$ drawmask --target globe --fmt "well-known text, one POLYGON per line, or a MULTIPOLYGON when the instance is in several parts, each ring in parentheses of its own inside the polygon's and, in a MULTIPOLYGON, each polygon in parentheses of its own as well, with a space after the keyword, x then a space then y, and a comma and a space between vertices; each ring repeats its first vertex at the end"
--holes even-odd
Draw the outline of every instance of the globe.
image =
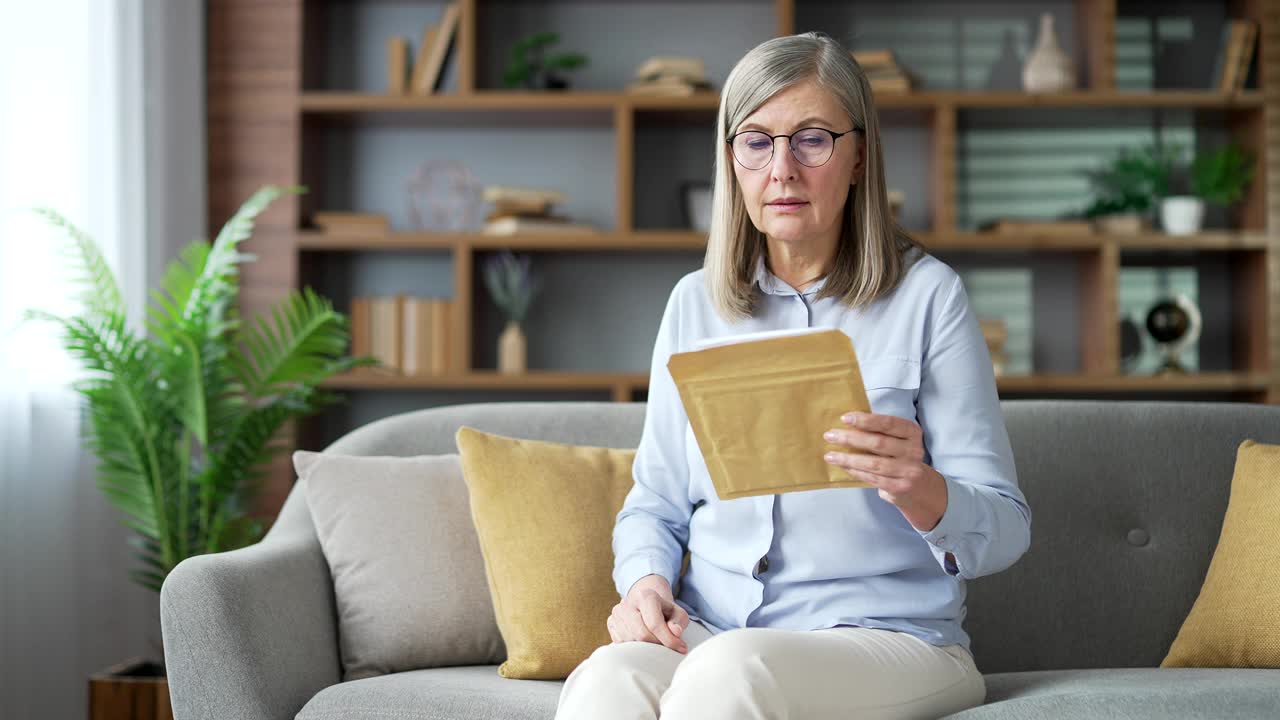
POLYGON ((1149 312, 1146 321, 1147 330, 1156 341, 1168 344, 1176 341, 1184 336, 1190 327, 1191 321, 1186 311, 1181 306, 1170 300, 1157 303, 1149 312))

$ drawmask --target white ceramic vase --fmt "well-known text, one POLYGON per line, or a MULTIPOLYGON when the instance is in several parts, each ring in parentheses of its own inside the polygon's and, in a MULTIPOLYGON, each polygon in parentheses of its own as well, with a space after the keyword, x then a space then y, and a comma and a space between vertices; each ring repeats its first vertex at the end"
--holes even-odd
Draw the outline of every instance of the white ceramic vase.
POLYGON ((1028 92, 1056 92, 1075 88, 1075 73, 1073 61, 1061 48, 1056 35, 1053 16, 1047 12, 1041 15, 1039 35, 1036 46, 1027 58, 1022 75, 1024 89, 1028 92))
POLYGON ((1205 209, 1205 202, 1200 198, 1192 196, 1174 196, 1161 199, 1159 211, 1162 227, 1166 233, 1173 235, 1187 235, 1199 232, 1202 226, 1205 209))
POLYGON ((499 372, 507 374, 515 374, 524 373, 527 368, 527 344, 525 335, 519 324, 514 321, 509 321, 499 338, 498 351, 498 366, 499 372))

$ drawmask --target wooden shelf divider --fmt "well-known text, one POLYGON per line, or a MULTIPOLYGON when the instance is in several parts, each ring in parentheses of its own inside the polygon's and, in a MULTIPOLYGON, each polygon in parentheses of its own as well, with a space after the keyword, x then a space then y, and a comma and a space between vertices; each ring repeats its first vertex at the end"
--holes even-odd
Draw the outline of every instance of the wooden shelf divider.
POLYGON ((1116 39, 1116 0, 1076 0, 1076 22, 1075 31, 1077 50, 1076 57, 1084 59, 1087 89, 1093 91, 1115 91, 1116 61, 1115 49, 1116 39))
POLYGON ((941 237, 950 237, 956 231, 957 143, 957 120, 955 106, 950 104, 940 104, 934 108, 932 141, 933 159, 933 230, 935 235, 941 237))
POLYGON ((634 202, 635 168, 634 152, 635 142, 635 119, 633 106, 628 103, 620 102, 614 108, 616 183, 616 231, 620 233, 630 232, 634 225, 634 202))

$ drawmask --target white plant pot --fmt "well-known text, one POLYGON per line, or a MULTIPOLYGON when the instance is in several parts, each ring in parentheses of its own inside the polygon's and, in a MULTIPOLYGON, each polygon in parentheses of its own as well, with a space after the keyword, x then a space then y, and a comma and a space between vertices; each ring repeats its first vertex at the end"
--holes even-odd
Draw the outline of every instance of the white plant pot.
POLYGON ((1172 235, 1185 235, 1197 233, 1201 230, 1205 209, 1205 203, 1201 198, 1190 196, 1175 196, 1162 199, 1160 206, 1160 212, 1161 224, 1165 232, 1172 235))

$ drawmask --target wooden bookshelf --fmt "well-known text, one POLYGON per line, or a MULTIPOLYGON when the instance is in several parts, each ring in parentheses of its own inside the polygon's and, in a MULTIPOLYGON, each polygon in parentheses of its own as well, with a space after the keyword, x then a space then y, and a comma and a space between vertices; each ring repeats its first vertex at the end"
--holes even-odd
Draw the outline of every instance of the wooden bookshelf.
MULTIPOLYGON (((299 111, 308 114, 349 114, 424 111, 439 112, 484 110, 505 112, 587 110, 608 111, 631 108, 638 110, 695 110, 716 111, 719 103, 719 93, 701 92, 681 97, 634 95, 623 93, 572 91, 560 93, 500 91, 479 91, 469 95, 444 95, 422 96, 314 91, 299 95, 299 111)), ((951 91, 923 91, 907 93, 882 93, 875 96, 877 106, 884 108, 1047 108, 1079 107, 1231 109, 1256 109, 1262 107, 1262 95, 1254 90, 1225 93, 1210 91, 1159 91, 1143 92, 1114 91, 1078 91, 1032 94, 1015 92, 951 91)))
MULTIPOLYGON (((429 233, 397 232, 378 237, 331 236, 318 231, 304 230, 297 233, 299 250, 341 252, 478 249, 489 250, 504 248, 545 251, 616 251, 673 249, 698 250, 705 248, 706 234, 685 230, 643 230, 549 237, 537 234, 487 235, 476 233, 429 233)), ((1074 235, 1063 234, 958 232, 938 233, 923 231, 909 234, 928 249, 999 250, 1097 250, 1110 244, 1124 250, 1266 250, 1271 239, 1263 233, 1214 231, 1182 236, 1153 232, 1125 235, 1095 233, 1074 235)))
MULTIPOLYGON (((1116 0, 1076 0, 1075 60, 1083 65, 1084 88, 1049 94, 946 90, 876 95, 877 107, 922 118, 929 137, 931 223, 913 234, 931 251, 1066 253, 1073 259, 1062 271, 1078 274, 1080 373, 1000 377, 1000 391, 1016 395, 1105 394, 1135 398, 1173 393, 1234 394, 1253 401, 1280 402, 1280 171, 1280 23, 1280 0, 1226 0, 1226 14, 1260 22, 1256 88, 1228 93, 1205 90, 1128 91, 1116 88, 1116 0), (1226 131, 1257 157, 1255 179, 1245 199, 1230 216, 1230 229, 1177 238, 1157 232, 1128 235, 986 234, 958 227, 958 142, 968 110, 1028 109, 1185 109, 1225 119, 1226 131), (1118 278, 1127 253, 1224 253, 1231 261, 1233 369, 1178 377, 1134 377, 1119 373, 1118 278)), ((717 91, 679 98, 632 95, 619 91, 518 92, 480 87, 477 54, 481 0, 461 0, 461 18, 452 63, 455 92, 427 96, 397 96, 349 90, 315 90, 308 79, 327 47, 322 29, 328 4, 317 0, 210 0, 207 54, 209 218, 215 229, 256 189, 266 183, 309 185, 313 193, 280 199, 262 216, 246 249, 259 258, 242 269, 242 313, 253 316, 277 302, 288 288, 303 285, 308 255, 386 251, 437 251, 451 253, 457 333, 450 374, 412 377, 364 373, 333 379, 334 390, 370 392, 411 389, 486 389, 513 394, 538 390, 599 391, 625 402, 644 390, 648 377, 634 373, 538 370, 518 377, 473 368, 473 316, 478 300, 473 276, 478 255, 502 248, 535 252, 593 252, 702 251, 705 235, 681 229, 638 229, 635 204, 636 139, 639 129, 668 117, 711 125, 720 99, 717 91), (495 126, 518 127, 533 114, 546 121, 613 127, 616 175, 598 180, 615 184, 614 226, 588 236, 487 236, 474 233, 394 232, 378 238, 337 238, 308 229, 310 213, 321 208, 314 205, 326 171, 317 154, 323 146, 317 128, 391 120, 416 126, 473 117, 495 126)), ((797 32, 797 0, 776 0, 761 11, 772 14, 774 36, 797 32)), ((271 481, 279 501, 293 477, 286 460, 271 481)))

